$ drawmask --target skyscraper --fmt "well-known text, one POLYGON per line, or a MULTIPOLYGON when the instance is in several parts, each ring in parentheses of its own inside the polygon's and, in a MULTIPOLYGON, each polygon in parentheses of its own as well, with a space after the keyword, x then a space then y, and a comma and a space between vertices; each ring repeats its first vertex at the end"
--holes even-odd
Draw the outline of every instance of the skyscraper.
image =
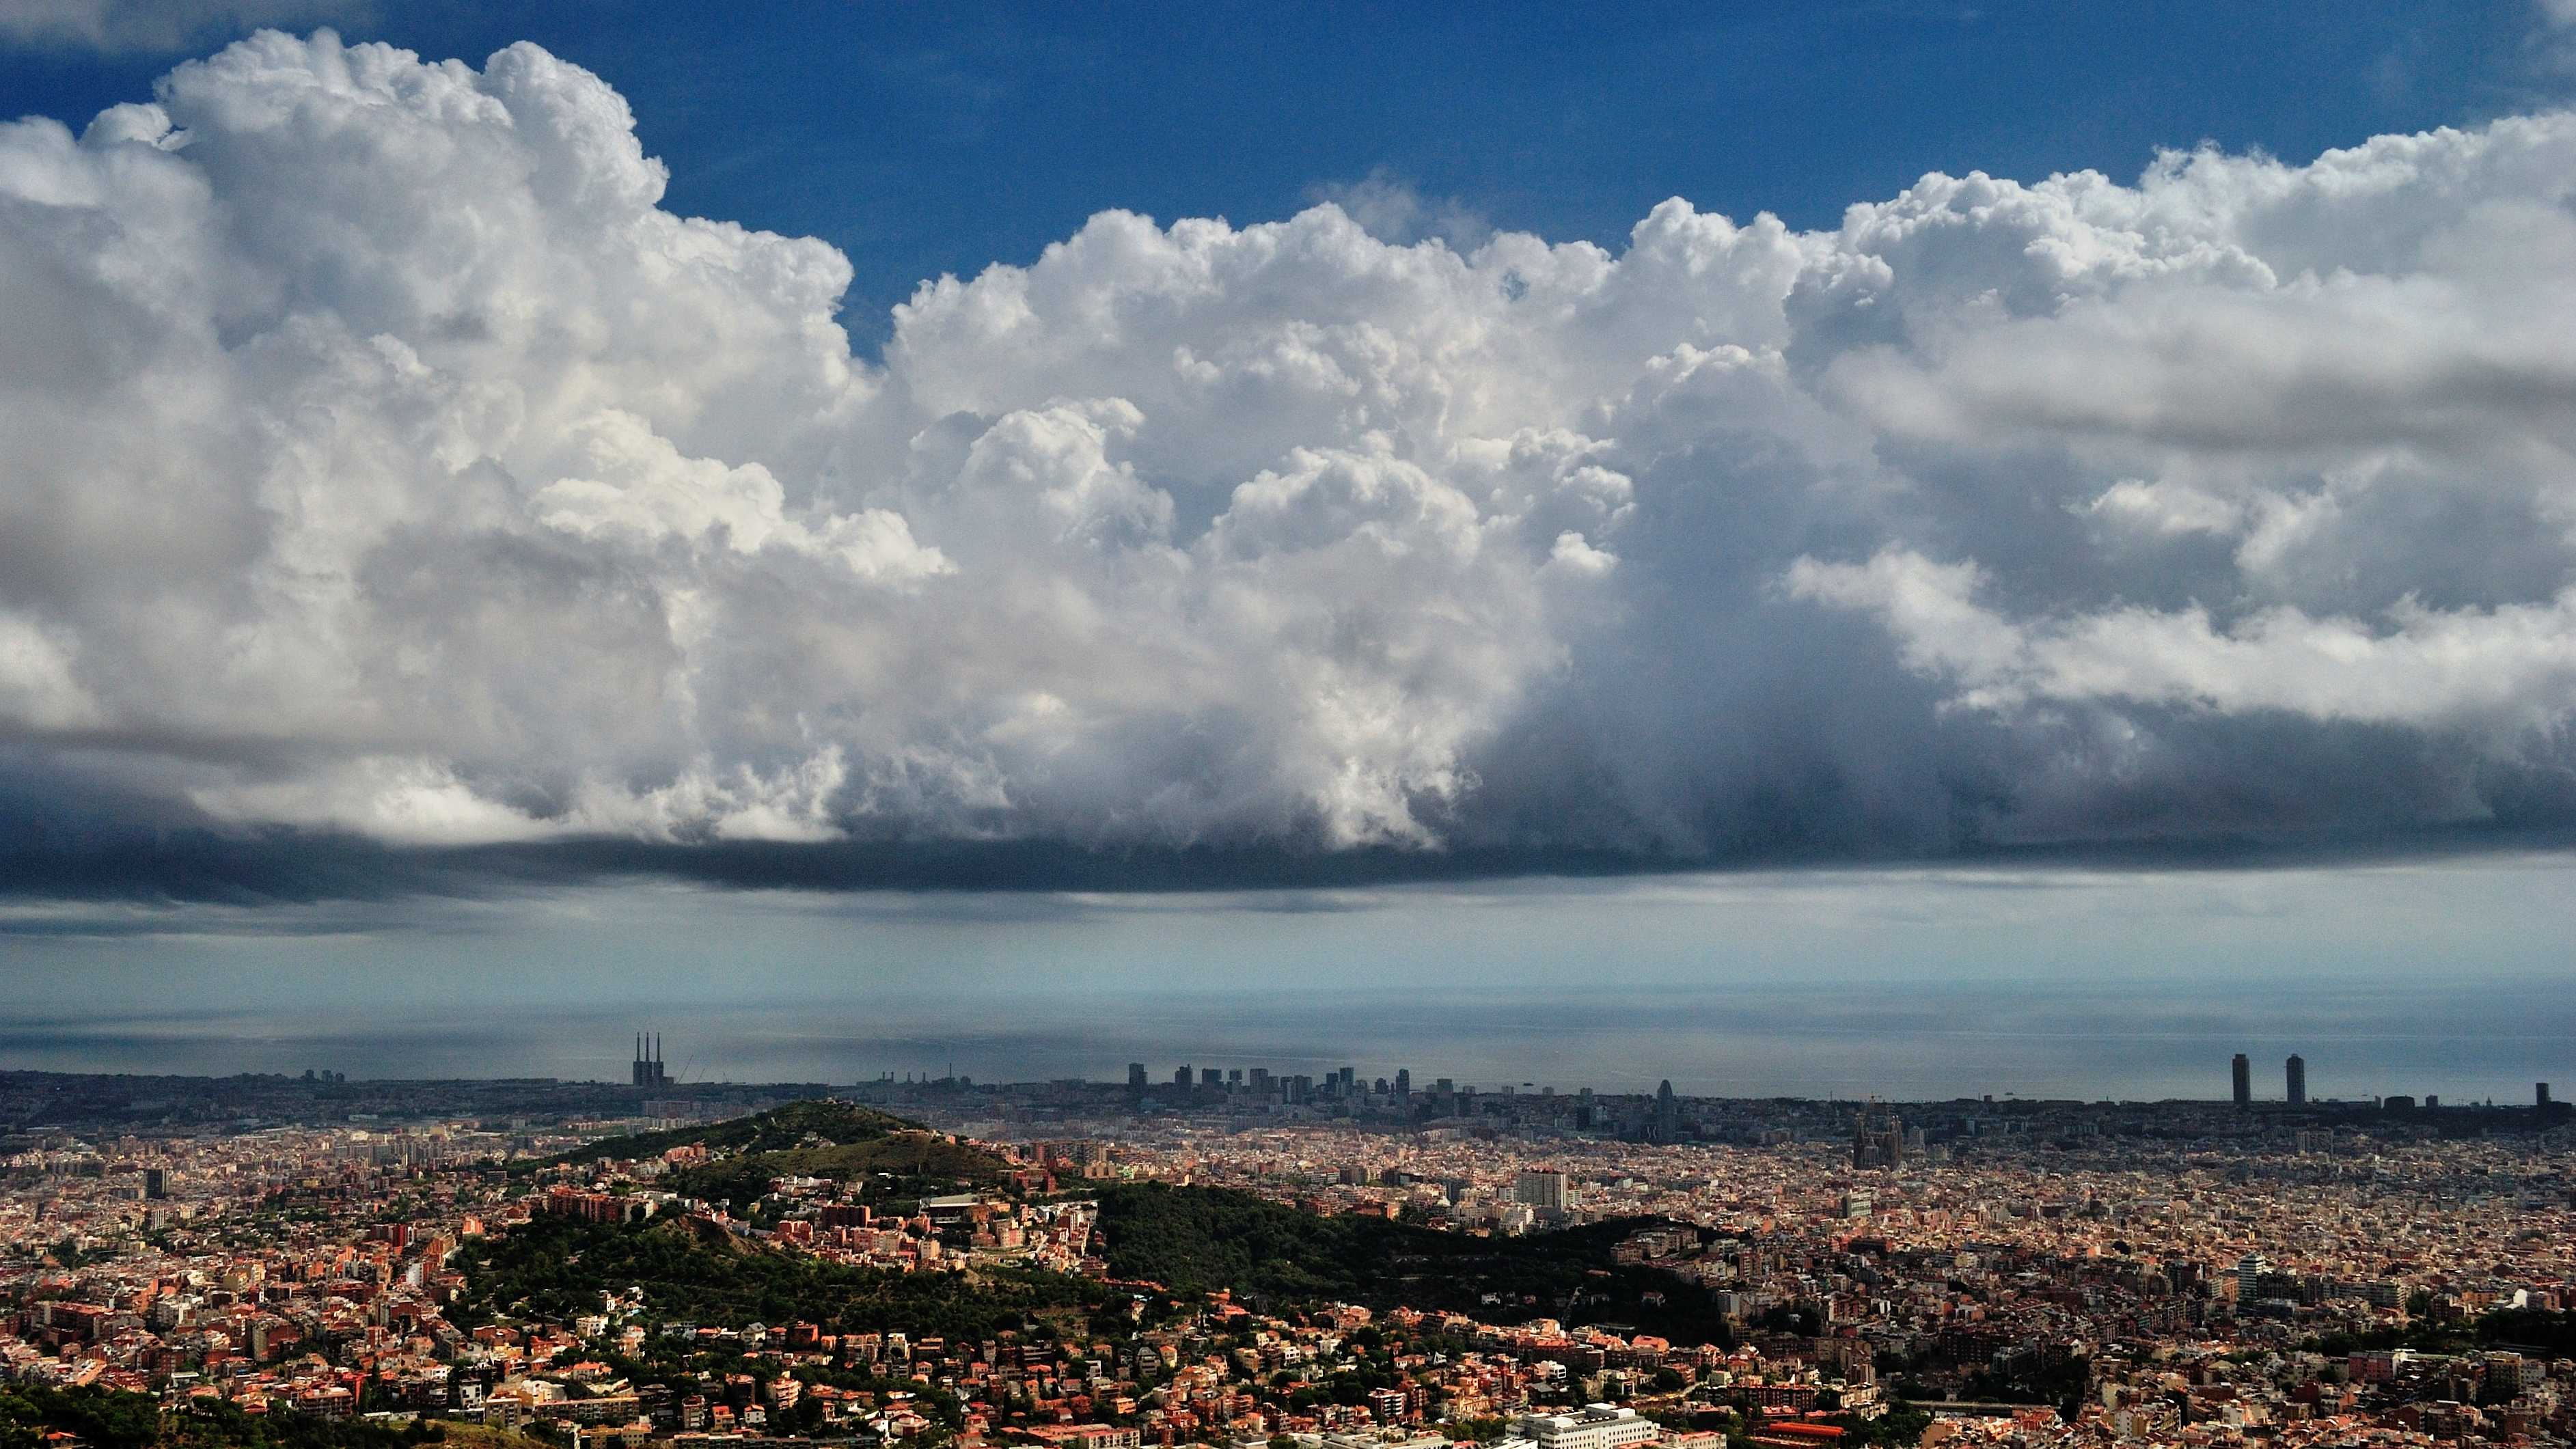
POLYGON ((2232 1092, 2234 1105, 2240 1109, 2249 1108, 2251 1103, 2251 1072, 2249 1055, 2239 1052, 2232 1058, 2232 1092))
POLYGON ((1128 1065, 1128 1085, 1131 1092, 1142 1094, 1147 1090, 1149 1085, 1148 1070, 1145 1064, 1137 1061, 1128 1065))
POLYGON ((2306 1104, 2307 1095, 2305 1065, 2303 1057, 2293 1054, 2287 1058, 2286 1070, 2287 1101, 2294 1106, 2306 1104))

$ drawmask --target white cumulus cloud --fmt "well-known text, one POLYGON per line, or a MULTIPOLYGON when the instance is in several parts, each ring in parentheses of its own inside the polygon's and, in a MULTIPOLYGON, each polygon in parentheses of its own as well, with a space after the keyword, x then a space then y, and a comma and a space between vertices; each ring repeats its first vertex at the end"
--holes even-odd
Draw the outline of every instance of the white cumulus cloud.
POLYGON ((0 125, 0 759, 18 800, 214 827, 350 832, 394 843, 892 841, 1705 853, 1941 847, 1968 840, 2576 814, 2576 118, 2552 113, 2360 144, 2301 164, 2203 151, 2160 156, 2139 179, 1932 177, 1819 233, 1662 203, 1617 247, 1390 219, 1386 186, 1258 225, 1104 212, 1030 264, 922 282, 879 358, 857 357, 834 314, 852 274, 832 247, 672 213, 623 100, 598 78, 527 45, 473 65, 266 31, 74 131, 45 119, 0 125))

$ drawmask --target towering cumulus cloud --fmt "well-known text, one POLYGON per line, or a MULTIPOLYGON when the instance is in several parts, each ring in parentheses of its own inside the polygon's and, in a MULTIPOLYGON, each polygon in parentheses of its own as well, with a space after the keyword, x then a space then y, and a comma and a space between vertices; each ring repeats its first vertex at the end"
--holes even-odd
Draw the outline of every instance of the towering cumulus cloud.
POLYGON ((2369 143, 2299 166, 2211 153, 2164 156, 2132 187, 2086 173, 2029 184, 1936 175, 1817 234, 1659 205, 1618 251, 1503 232, 1472 249, 1378 241, 1331 204, 1260 226, 1104 213, 1034 262, 922 285, 877 361, 855 357, 834 313, 850 268, 830 246, 671 214, 621 98, 595 77, 524 45, 471 66, 269 32, 167 76, 154 104, 0 127, 0 811, 19 854, 171 828, 262 841, 1020 842, 1082 850, 1623 852, 1663 860, 1948 850, 1962 843, 2576 819, 2576 118, 2555 114, 2369 143))

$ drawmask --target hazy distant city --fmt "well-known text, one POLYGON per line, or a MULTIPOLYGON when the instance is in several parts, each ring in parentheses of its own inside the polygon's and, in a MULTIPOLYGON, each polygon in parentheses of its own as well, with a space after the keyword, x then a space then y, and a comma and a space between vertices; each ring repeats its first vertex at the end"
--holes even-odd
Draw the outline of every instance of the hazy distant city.
POLYGON ((1854 979, 1845 985, 1734 979, 1743 969, 1717 964, 1712 985, 1631 987, 1610 979, 1585 991, 1390 966, 1385 989, 1361 990, 1326 978, 1310 986, 1191 987, 1177 966, 1165 991, 1084 973, 1059 982, 955 976, 881 982, 859 972, 835 995, 819 972, 782 979, 727 969, 745 999, 657 988, 661 1001, 612 1012, 599 1002, 549 998, 503 976, 459 971, 453 991, 417 1001, 355 969, 280 986, 290 1000, 253 1012, 184 998, 148 1015, 121 1001, 80 1002, 87 967, 67 958, 56 1001, 0 1008, 7 1065, 56 1070, 222 1075, 327 1068, 366 1078, 525 1077, 624 1080, 630 1024, 667 1022, 673 1080, 840 1082, 962 1073, 982 1080, 1123 1079, 1127 1062, 1145 1059, 1163 1081, 1183 1059, 1320 1079, 1348 1064, 1499 1089, 1648 1093, 1663 1079, 1690 1096, 1931 1099, 1981 1096, 2145 1100, 2228 1096, 2228 1057, 2246 1052, 2257 1097, 2283 1097, 2285 1057, 2303 1055, 2313 1095, 2355 1102, 2389 1095, 2525 1102, 2535 1080, 2576 1080, 2576 1001, 2556 981, 2489 974, 2325 986, 2303 979, 2277 985, 1854 979))

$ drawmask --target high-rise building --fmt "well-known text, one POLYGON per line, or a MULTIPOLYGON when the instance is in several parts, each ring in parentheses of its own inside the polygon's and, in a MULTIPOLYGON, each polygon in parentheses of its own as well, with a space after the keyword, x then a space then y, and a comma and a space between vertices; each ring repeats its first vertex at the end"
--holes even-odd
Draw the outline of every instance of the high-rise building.
POLYGON ((2539 1111, 2546 1112, 2552 1107, 2549 1082, 2535 1082, 2535 1106, 2539 1111))
POLYGON ((2244 1053, 2236 1053, 2232 1060, 2232 1094, 2234 1105, 2240 1109, 2251 1107, 2252 1096, 2250 1057, 2244 1053))
POLYGON ((1173 1080, 1175 1086, 1186 1089, 1192 1085, 1193 1078, 1192 1069, 1189 1065, 1184 1064, 1176 1069, 1173 1080))
POLYGON ((1199 1081, 1201 1086, 1212 1088, 1220 1087, 1222 1083, 1222 1070, 1217 1068, 1201 1069, 1199 1081))
POLYGON ((2251 1303, 2259 1297, 2259 1281, 2262 1276, 2272 1272, 2275 1265, 2269 1258, 2257 1253, 2249 1253, 2240 1259, 2235 1271, 2240 1302, 2251 1303))
POLYGON ((1148 1070, 1145 1064, 1136 1062, 1128 1065, 1128 1085, 1131 1092, 1142 1093, 1147 1090, 1149 1085, 1148 1070))
POLYGON ((1573 1195, 1566 1174, 1554 1169, 1530 1169, 1519 1172, 1515 1182, 1514 1195, 1516 1201, 1541 1211, 1562 1212, 1573 1204, 1573 1195))
POLYGON ((2286 1080, 2287 1100, 2292 1106, 2303 1105, 2307 1102, 2306 1069, 2303 1057, 2293 1053, 2286 1061, 2286 1080))
POLYGON ((1409 1097, 1411 1092, 1411 1081, 1409 1069, 1401 1068, 1397 1071, 1394 1081, 1395 1094, 1400 1097, 1409 1097))
POLYGON ((167 1198, 167 1181, 165 1168, 151 1167, 144 1170, 143 1196, 147 1200, 162 1200, 167 1198))

